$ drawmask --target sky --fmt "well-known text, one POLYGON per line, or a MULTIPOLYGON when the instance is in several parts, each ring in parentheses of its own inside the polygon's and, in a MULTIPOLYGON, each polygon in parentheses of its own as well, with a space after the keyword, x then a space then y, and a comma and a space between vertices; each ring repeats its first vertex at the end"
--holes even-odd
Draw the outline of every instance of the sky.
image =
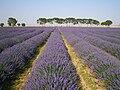
POLYGON ((113 25, 120 25, 120 0, 1 0, 0 3, 0 23, 2 22, 6 24, 9 17, 13 17, 17 19, 17 21, 21 23, 23 22, 27 24, 36 24, 38 18, 43 17, 50 18, 57 17, 64 18, 68 17, 83 18, 90 18, 98 20, 101 22, 109 19, 113 21, 113 25))

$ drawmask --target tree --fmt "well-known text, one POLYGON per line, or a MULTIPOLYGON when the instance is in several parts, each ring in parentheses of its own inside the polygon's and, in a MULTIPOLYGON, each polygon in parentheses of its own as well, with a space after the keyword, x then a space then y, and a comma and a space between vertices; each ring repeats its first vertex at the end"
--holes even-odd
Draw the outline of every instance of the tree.
POLYGON ((70 18, 72 17, 68 18, 65 18, 65 23, 70 25, 70 23, 72 23, 77 24, 75 22, 75 18, 70 18))
POLYGON ((18 26, 20 26, 20 23, 17 23, 18 26))
POLYGON ((83 24, 87 24, 88 20, 89 19, 83 19, 83 24))
POLYGON ((0 23, 0 26, 3 27, 4 25, 4 23, 0 23))
POLYGON ((113 23, 112 22, 111 20, 107 20, 106 23, 107 26, 109 26, 113 23))
POLYGON ((18 21, 14 18, 9 18, 8 21, 8 25, 11 26, 15 26, 17 22, 18 21))
POLYGON ((91 24, 89 25, 93 24, 93 19, 87 19, 86 25, 87 24, 91 24))
POLYGON ((42 25, 47 23, 47 19, 45 18, 40 18, 37 20, 37 24, 38 22, 41 26, 42 25))
POLYGON ((53 23, 59 23, 59 18, 55 18, 57 17, 53 18, 51 19, 53 19, 53 23))
POLYGON ((56 21, 59 20, 59 18, 55 18, 57 17, 54 18, 52 19, 56 21))
POLYGON ((106 24, 105 22, 101 22, 102 27, 103 25, 107 25, 106 24))
POLYGON ((52 24, 53 24, 53 19, 49 18, 51 19, 47 19, 46 22, 52 24))
POLYGON ((20 24, 24 27, 25 27, 25 23, 20 24))
POLYGON ((112 22, 111 20, 106 20, 106 21, 101 23, 101 25, 109 26, 113 23, 112 22))
POLYGON ((37 24, 39 24, 39 18, 37 21, 37 24))
POLYGON ((84 23, 83 19, 77 19, 78 23, 83 24, 84 24, 84 23))
POLYGON ((93 24, 98 26, 100 23, 99 21, 95 20, 93 20, 93 24))
POLYGON ((78 20, 77 19, 73 19, 72 24, 73 22, 73 26, 74 25, 78 24, 78 20))
POLYGON ((63 24, 65 20, 61 18, 60 18, 56 20, 56 23, 61 24, 63 24))

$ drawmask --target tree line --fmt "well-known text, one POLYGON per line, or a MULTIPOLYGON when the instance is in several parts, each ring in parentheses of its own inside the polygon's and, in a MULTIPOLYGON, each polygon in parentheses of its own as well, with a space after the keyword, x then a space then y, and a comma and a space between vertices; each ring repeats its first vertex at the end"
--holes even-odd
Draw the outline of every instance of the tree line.
MULTIPOLYGON (((39 18, 38 20, 37 18, 37 23, 41 25, 44 25, 48 23, 52 25, 57 24, 62 25, 62 24, 70 26, 71 25, 98 25, 96 26, 100 25, 105 26, 109 26, 113 23, 112 22, 111 20, 107 20, 103 22, 99 22, 98 20, 92 19, 84 19, 76 18, 78 19, 74 18, 64 18, 66 19, 62 18, 39 18)), ((20 26, 25 26, 25 23, 16 23, 18 22, 17 19, 11 17, 7 19, 9 20, 7 21, 9 26, 17 26, 15 25, 20 26)), ((4 23, 0 23, 0 26, 3 27, 4 25, 4 23)))
MULTIPOLYGON (((9 20, 7 21, 9 26, 17 26, 15 25, 19 26, 23 26, 24 28, 25 24, 26 23, 16 23, 18 22, 17 19, 11 17, 7 19, 9 20)), ((0 23, 0 26, 3 27, 4 25, 4 23, 0 23)))
POLYGON ((112 22, 111 20, 107 20, 103 22, 100 23, 98 20, 92 19, 82 19, 76 18, 78 19, 74 18, 64 18, 66 19, 60 18, 47 18, 49 19, 45 18, 39 18, 38 20, 37 18, 37 23, 41 25, 44 25, 48 23, 51 24, 56 24, 54 23, 61 24, 72 25, 70 24, 74 25, 78 25, 82 24, 86 25, 84 24, 89 25, 98 25, 96 26, 100 25, 109 26, 113 23, 112 22))

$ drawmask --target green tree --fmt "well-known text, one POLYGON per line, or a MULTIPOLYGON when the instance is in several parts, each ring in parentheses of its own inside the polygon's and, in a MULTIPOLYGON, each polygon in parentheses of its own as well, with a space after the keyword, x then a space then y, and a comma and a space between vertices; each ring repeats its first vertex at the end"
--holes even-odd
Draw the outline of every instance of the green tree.
POLYGON ((88 20, 89 19, 83 19, 83 24, 87 24, 88 20))
MULTIPOLYGON (((75 18, 69 17, 71 18, 65 18, 65 23, 70 25, 70 23, 72 23, 77 24, 75 22, 75 18)), ((76 20, 76 22, 77 22, 77 21, 76 20)))
POLYGON ((106 21, 101 23, 101 25, 109 26, 113 23, 112 22, 111 20, 106 20, 106 21))
POLYGON ((50 18, 46 20, 47 22, 48 23, 53 24, 53 19, 50 18))
POLYGON ((59 18, 55 18, 57 17, 54 18, 52 19, 56 21, 59 20, 59 18))
POLYGON ((99 21, 95 20, 93 20, 93 24, 98 26, 100 23, 99 21))
POLYGON ((20 26, 20 23, 17 23, 18 26, 20 26))
POLYGON ((37 24, 39 24, 39 18, 37 21, 37 24))
POLYGON ((103 25, 107 25, 106 24, 105 22, 101 22, 102 27, 103 25))
POLYGON ((57 19, 56 23, 60 24, 64 24, 65 20, 61 18, 60 18, 58 19, 57 19))
POLYGON ((113 23, 112 22, 111 20, 107 20, 106 23, 107 26, 109 26, 113 23))
POLYGON ((83 24, 84 24, 84 20, 82 19, 77 19, 78 23, 83 24))
POLYGON ((25 27, 25 23, 20 24, 24 27, 25 27))
POLYGON ((72 25, 75 25, 79 23, 77 19, 73 19, 72 23, 74 24, 72 25))
POLYGON ((38 23, 41 25, 43 25, 47 23, 47 19, 45 18, 40 18, 37 20, 37 24, 38 23))
POLYGON ((14 18, 9 18, 8 21, 8 25, 11 26, 15 26, 17 22, 18 21, 14 18))
POLYGON ((55 18, 57 17, 53 18, 51 19, 53 19, 53 23, 59 23, 59 18, 55 18))
POLYGON ((3 27, 4 25, 4 23, 0 23, 0 26, 3 27))
POLYGON ((86 25, 87 24, 91 24, 89 25, 93 24, 93 19, 87 19, 86 25))

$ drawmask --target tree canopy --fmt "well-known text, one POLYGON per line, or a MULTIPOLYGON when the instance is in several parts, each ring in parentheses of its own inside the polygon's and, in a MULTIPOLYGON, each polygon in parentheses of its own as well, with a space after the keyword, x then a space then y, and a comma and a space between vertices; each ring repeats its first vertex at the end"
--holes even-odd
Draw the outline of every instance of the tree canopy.
POLYGON ((22 24, 18 23, 16 24, 19 26, 22 24))
POLYGON ((105 22, 101 22, 101 25, 109 26, 113 23, 112 22, 111 20, 106 20, 105 22))
POLYGON ((42 24, 40 25, 46 24, 47 20, 46 18, 39 18, 37 21, 37 23, 42 24))
POLYGON ((18 21, 14 18, 9 18, 8 21, 8 25, 11 26, 15 26, 17 22, 18 21))
POLYGON ((0 23, 0 26, 3 27, 4 25, 4 23, 0 23))
MULTIPOLYGON (((54 17, 56 18, 47 18, 49 19, 45 18, 39 18, 37 21, 37 23, 41 25, 45 25, 46 23, 53 24, 55 23, 60 24, 73 25, 85 24, 88 25, 98 25, 96 26, 100 25, 100 22, 97 20, 93 19, 89 19, 83 18, 85 19, 77 18, 70 17, 68 18, 60 18, 54 17)), ((108 21, 106 21, 107 26, 108 25, 111 25, 112 23, 111 24, 109 19, 108 21)), ((102 24, 101 23, 101 25, 102 25, 102 24)))
POLYGON ((24 27, 25 27, 25 23, 20 24, 24 27))

